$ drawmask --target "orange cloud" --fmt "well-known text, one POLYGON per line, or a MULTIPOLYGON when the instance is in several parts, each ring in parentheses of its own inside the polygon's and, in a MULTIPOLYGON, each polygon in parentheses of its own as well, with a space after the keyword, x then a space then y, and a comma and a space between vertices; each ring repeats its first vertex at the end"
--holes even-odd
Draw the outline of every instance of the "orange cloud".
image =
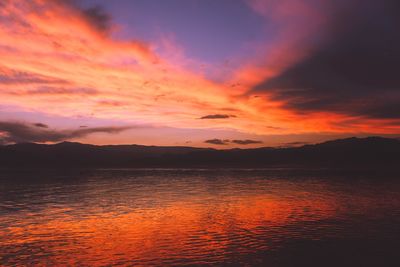
MULTIPOLYGON (((185 128, 233 129, 243 132, 257 134, 281 134, 319 132, 360 132, 369 131, 381 133, 387 133, 399 130, 399 128, 381 121, 365 121, 358 123, 337 125, 339 121, 348 121, 348 116, 332 113, 299 114, 283 108, 284 101, 275 101, 271 95, 260 95, 248 94, 253 85, 269 76, 274 76, 287 66, 307 54, 308 47, 296 47, 295 44, 306 35, 312 33, 313 29, 292 34, 298 30, 289 25, 274 46, 259 61, 249 60, 249 64, 239 68, 233 76, 232 81, 221 83, 210 81, 201 74, 185 70, 181 64, 185 59, 182 51, 174 62, 174 57, 163 58, 155 52, 156 45, 137 40, 128 41, 115 39, 110 35, 115 26, 98 25, 85 13, 64 1, 36 0, 28 1, 17 0, 4 2, 0 9, 0 55, 0 89, 1 105, 16 107, 25 111, 40 111, 51 115, 68 116, 87 116, 103 119, 115 119, 129 123, 147 123, 162 126, 185 128), (228 109, 235 116, 235 120, 197 120, 205 114, 225 114, 228 109), (232 83, 240 81, 240 86, 231 87, 232 83)), ((282 16, 291 16, 293 11, 287 6, 274 7, 278 12, 274 19, 280 20, 282 16)), ((265 7, 260 9, 257 5, 269 2, 251 1, 252 5, 258 8, 263 15, 267 15, 265 7)), ((312 12, 304 6, 300 6, 305 13, 312 12)), ((300 5, 300 1, 293 1, 300 5)))

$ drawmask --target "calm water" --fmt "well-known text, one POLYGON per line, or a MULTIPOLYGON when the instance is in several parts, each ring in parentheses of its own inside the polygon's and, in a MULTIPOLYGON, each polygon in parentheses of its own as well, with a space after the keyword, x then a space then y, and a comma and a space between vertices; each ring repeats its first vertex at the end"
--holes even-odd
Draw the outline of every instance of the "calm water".
POLYGON ((223 170, 217 171, 195 170, 96 170, 92 171, 48 172, 0 172, 0 265, 78 266, 197 265, 322 266, 400 266, 400 177, 395 175, 317 171, 267 170, 223 170))

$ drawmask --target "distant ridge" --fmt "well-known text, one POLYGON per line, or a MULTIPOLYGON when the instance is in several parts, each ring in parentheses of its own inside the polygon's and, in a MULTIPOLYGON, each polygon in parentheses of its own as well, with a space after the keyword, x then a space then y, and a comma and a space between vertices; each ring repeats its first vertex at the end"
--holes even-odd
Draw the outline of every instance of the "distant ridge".
POLYGON ((107 145, 101 146, 71 142, 63 142, 50 145, 46 144, 24 143, 0 146, 0 168, 16 168, 33 167, 44 168, 67 167, 92 168, 133 168, 154 167, 213 168, 224 167, 251 168, 281 166, 309 166, 332 167, 355 167, 359 168, 380 167, 400 168, 400 140, 380 137, 359 138, 353 137, 349 138, 329 141, 323 143, 298 147, 278 148, 265 147, 261 148, 220 150, 209 148, 202 148, 171 146, 115 145, 107 145))

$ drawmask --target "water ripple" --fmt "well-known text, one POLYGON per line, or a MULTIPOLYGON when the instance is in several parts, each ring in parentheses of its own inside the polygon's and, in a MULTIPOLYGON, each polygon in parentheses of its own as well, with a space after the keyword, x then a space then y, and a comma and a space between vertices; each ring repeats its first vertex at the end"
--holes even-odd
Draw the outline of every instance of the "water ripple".
MULTIPOLYGON (((350 179, 345 175, 331 178, 321 174, 291 173, 287 171, 248 171, 135 170, 99 170, 65 174, 55 173, 2 173, 0 183, 0 266, 27 265, 87 266, 186 265, 263 265, 268 264, 285 266, 288 256, 303 260, 302 255, 307 255, 306 248, 311 247, 310 251, 318 251, 320 247, 331 247, 331 242, 339 246, 346 244, 362 248, 371 241, 390 244, 388 251, 399 242, 398 225, 400 221, 400 183, 393 179, 350 179), (304 250, 300 257, 292 251, 304 250)), ((364 252, 372 247, 365 247, 364 252)))

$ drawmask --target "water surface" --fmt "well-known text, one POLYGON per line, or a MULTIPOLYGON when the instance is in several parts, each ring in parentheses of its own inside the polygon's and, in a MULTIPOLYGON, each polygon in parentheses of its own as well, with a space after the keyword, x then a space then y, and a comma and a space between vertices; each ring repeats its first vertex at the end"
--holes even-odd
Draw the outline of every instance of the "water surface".
POLYGON ((396 175, 373 173, 291 170, 278 169, 274 170, 113 170, 69 171, 0 171, 0 266, 29 265, 54 266, 125 266, 150 265, 154 266, 201 265, 317 266, 400 266, 398 251, 400 244, 400 181, 396 175))

